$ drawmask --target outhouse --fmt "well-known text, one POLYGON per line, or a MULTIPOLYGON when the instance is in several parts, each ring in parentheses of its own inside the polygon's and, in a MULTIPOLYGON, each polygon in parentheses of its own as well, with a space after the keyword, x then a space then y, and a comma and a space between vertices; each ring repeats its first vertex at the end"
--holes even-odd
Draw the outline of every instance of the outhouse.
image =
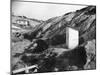
POLYGON ((68 48, 68 49, 72 49, 78 46, 79 42, 79 31, 73 28, 67 27, 66 28, 66 44, 68 48))

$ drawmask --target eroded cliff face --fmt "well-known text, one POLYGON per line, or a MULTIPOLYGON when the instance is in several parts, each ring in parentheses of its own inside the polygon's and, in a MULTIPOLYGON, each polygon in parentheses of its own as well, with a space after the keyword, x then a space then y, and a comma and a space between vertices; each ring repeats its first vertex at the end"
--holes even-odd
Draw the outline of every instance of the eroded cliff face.
MULTIPOLYGON (((95 35, 96 21, 96 13, 95 12, 96 8, 91 6, 89 7, 88 7, 84 9, 74 12, 72 12, 66 15, 66 14, 58 18, 53 22, 49 22, 51 23, 51 26, 44 31, 43 32, 43 37, 53 39, 51 38, 55 38, 58 34, 60 37, 60 35, 64 36, 66 32, 66 27, 70 27, 74 29, 77 29, 79 32, 79 36, 80 38, 84 38, 85 41, 95 39, 95 35)), ((48 25, 47 23, 43 28, 48 25)))
MULTIPOLYGON (((71 12, 64 14, 64 15, 51 18, 46 21, 44 21, 40 24, 35 26, 32 30, 25 32, 23 31, 19 33, 22 34, 22 38, 20 40, 12 39, 16 41, 17 42, 13 42, 12 49, 12 50, 15 56, 16 54, 17 53, 24 53, 22 52, 26 50, 23 48, 27 45, 28 47, 31 43, 32 45, 32 40, 40 38, 45 40, 45 42, 47 42, 50 47, 45 51, 42 53, 37 54, 39 55, 30 56, 32 62, 24 62, 24 57, 27 57, 27 61, 28 59, 30 61, 29 57, 25 56, 27 55, 15 57, 12 54, 12 58, 18 58, 18 61, 12 63, 15 64, 14 69, 16 69, 16 65, 19 69, 20 67, 18 62, 20 62, 26 64, 37 64, 41 67, 40 68, 38 72, 45 72, 50 71, 48 72, 55 71, 73 70, 88 69, 95 69, 96 67, 96 52, 95 48, 96 42, 96 7, 94 6, 89 6, 80 10, 74 11, 76 12, 71 12), (66 27, 69 27, 75 29, 79 31, 79 45, 74 49, 70 50, 66 48, 66 27), (79 61, 78 59, 82 58, 82 56, 79 56, 75 57, 76 60, 72 60, 74 59, 74 54, 76 56, 78 52, 79 50, 80 55, 82 55, 83 53, 84 59, 84 65, 82 62, 82 64, 78 62, 79 61), (65 53, 70 56, 64 56, 64 52, 65 53), (73 63, 73 65, 70 65, 69 62, 73 63), (81 48, 83 51, 84 52, 80 52, 81 48), (47 66, 48 64, 49 68, 48 70, 47 66), (58 63, 58 62, 62 62, 63 63, 58 63), (80 64, 81 65, 76 65, 76 64, 80 64), (50 65, 53 65, 51 68, 50 65), (21 46, 21 48, 19 49, 20 46, 21 46), (54 61, 55 63, 55 64, 53 63, 54 61), (65 64, 66 62, 67 64, 67 65, 65 64), (61 65, 56 65, 59 64, 61 65), (23 45, 22 47, 21 45, 23 45), (85 55, 86 53, 86 57, 85 55), (77 62, 75 61, 77 60, 77 62), (73 52, 74 51, 76 52, 73 52), (51 63, 48 63, 49 62, 51 63)), ((21 65, 23 65, 22 63, 21 65)))
POLYGON ((47 38, 51 40, 51 41, 55 39, 57 37, 55 36, 60 36, 61 38, 65 40, 66 36, 65 38, 66 28, 66 27, 70 27, 79 31, 79 37, 84 39, 85 41, 95 39, 95 35, 96 23, 96 7, 94 6, 90 6, 85 8, 84 8, 80 10, 75 11, 77 12, 72 12, 65 14, 61 16, 55 17, 43 22, 43 23, 35 27, 34 28, 32 32, 30 32, 29 36, 30 38, 31 34, 37 34, 33 37, 35 38, 39 38, 39 37, 43 38, 47 38))

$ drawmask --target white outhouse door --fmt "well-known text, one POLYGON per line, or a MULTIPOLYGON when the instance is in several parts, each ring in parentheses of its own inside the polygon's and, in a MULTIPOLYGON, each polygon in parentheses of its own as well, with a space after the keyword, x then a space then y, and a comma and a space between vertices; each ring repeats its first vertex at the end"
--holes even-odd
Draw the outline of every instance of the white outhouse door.
POLYGON ((78 30, 76 30, 72 28, 67 27, 66 30, 66 44, 68 48, 68 49, 72 49, 76 47, 77 45, 78 47, 79 41, 79 34, 78 30))

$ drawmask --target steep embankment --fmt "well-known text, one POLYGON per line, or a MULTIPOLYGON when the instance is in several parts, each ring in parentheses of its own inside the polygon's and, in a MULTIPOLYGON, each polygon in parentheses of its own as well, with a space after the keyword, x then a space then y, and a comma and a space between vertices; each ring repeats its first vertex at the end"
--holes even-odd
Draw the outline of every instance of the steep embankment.
MULTIPOLYGON (((79 32, 80 41, 82 42, 83 40, 86 41, 91 40, 97 38, 95 37, 96 33, 95 35, 96 31, 95 33, 96 29, 96 7, 94 6, 89 6, 80 10, 76 10, 78 11, 68 13, 61 16, 55 17, 50 19, 35 27, 33 31, 32 30, 31 34, 26 34, 30 37, 32 33, 33 34, 35 34, 34 38, 39 38, 37 37, 46 38, 50 40, 51 40, 52 44, 54 41, 60 40, 58 41, 65 41, 66 37, 65 33, 66 31, 66 27, 70 27, 74 29, 77 29, 79 32)), ((66 42, 61 42, 64 43, 66 42)))

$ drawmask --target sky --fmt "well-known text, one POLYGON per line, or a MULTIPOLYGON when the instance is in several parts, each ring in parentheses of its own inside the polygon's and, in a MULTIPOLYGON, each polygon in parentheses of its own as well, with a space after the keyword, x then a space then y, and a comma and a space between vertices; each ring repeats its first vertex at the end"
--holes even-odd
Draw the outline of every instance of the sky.
POLYGON ((31 2, 27 2, 13 1, 12 4, 12 13, 13 11, 14 15, 25 16, 27 17, 36 19, 41 20, 46 20, 53 17, 64 15, 66 13, 74 11, 85 7, 87 6, 72 5, 69 5, 65 4, 67 5, 59 4, 55 4, 41 3, 31 2))

